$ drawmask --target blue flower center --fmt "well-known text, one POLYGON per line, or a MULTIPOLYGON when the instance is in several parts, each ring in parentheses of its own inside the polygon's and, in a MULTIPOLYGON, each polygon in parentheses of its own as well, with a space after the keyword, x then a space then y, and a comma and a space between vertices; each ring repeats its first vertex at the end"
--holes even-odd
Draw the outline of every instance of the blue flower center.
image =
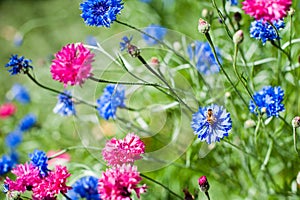
POLYGON ((104 15, 109 9, 109 4, 108 6, 106 2, 100 2, 95 5, 95 10, 96 14, 100 15, 104 15))

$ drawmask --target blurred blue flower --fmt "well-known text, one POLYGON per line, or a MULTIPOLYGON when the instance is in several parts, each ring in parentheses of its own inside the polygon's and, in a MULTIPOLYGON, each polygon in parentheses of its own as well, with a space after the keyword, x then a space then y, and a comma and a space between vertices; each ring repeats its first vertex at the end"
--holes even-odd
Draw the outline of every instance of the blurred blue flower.
MULTIPOLYGON (((232 6, 233 5, 238 5, 238 0, 230 0, 230 2, 232 6)), ((226 0, 228 1, 229 1, 229 0, 226 0)))
POLYGON ((86 176, 77 180, 72 186, 72 190, 68 192, 68 196, 70 193, 70 195, 75 198, 71 198, 72 200, 77 199, 84 198, 88 200, 99 200, 101 199, 99 194, 98 193, 97 189, 98 185, 98 178, 91 176, 86 176))
POLYGON ((144 29, 144 32, 146 32, 148 35, 142 33, 142 36, 147 45, 154 45, 158 43, 157 41, 152 38, 148 36, 149 35, 151 36, 155 38, 160 41, 162 41, 164 38, 167 32, 167 29, 159 25, 153 25, 155 24, 151 25, 150 25, 144 29))
POLYGON ((251 99, 249 105, 250 112, 255 113, 257 116, 258 112, 256 110, 256 105, 257 105, 260 112, 262 113, 266 113, 267 117, 274 116, 278 117, 280 112, 285 110, 284 106, 282 102, 284 98, 284 92, 281 88, 280 86, 275 87, 269 86, 265 86, 259 91, 254 93, 253 98, 255 102, 255 104, 251 99))
POLYGON ((25 104, 29 103, 31 99, 30 100, 30 96, 27 89, 23 86, 20 84, 14 84, 12 88, 11 87, 11 91, 13 98, 14 99, 19 102, 23 104, 25 104))
POLYGON ((28 63, 31 63, 31 60, 23 58, 25 57, 23 56, 22 56, 18 58, 18 55, 16 54, 14 55, 12 55, 9 61, 5 66, 5 67, 9 67, 11 68, 7 71, 12 75, 15 75, 20 73, 23 70, 28 70, 28 68, 32 68, 32 66, 28 63))
POLYGON ((127 49, 131 42, 133 37, 132 36, 129 38, 126 36, 125 36, 122 38, 123 42, 120 42, 120 50, 122 51, 126 49, 127 49))
POLYGON ((102 95, 97 101, 97 109, 99 113, 100 116, 107 120, 110 118, 116 119, 116 111, 118 107, 124 107, 125 105, 124 101, 125 97, 125 87, 122 85, 118 85, 110 84, 106 86, 102 95))
POLYGON ((199 108, 198 112, 194 113, 192 117, 191 127, 193 128, 194 132, 194 134, 198 135, 198 137, 202 141, 206 141, 209 145, 213 142, 220 141, 224 136, 228 136, 228 134, 232 127, 232 122, 230 117, 230 113, 226 112, 226 110, 221 106, 217 106, 219 105, 212 104, 212 105, 205 107, 199 107, 199 108))
POLYGON ((94 36, 90 35, 88 36, 87 36, 85 40, 86 40, 86 44, 93 46, 99 46, 97 44, 97 40, 94 36))
POLYGON ((75 107, 73 102, 70 96, 72 92, 65 90, 64 93, 58 95, 58 101, 56 105, 53 110, 53 112, 61 115, 62 116, 66 116, 75 115, 76 113, 75 107))
POLYGON ((139 1, 145 3, 149 3, 153 0, 141 0, 139 1))
POLYGON ((19 127, 18 125, 19 130, 23 132, 27 131, 35 125, 37 121, 36 116, 33 114, 28 114, 24 117, 23 117, 19 123, 19 127))
POLYGON ((0 176, 1 176, 12 170, 13 167, 17 162, 16 156, 12 156, 4 155, 0 158, 0 176))
POLYGON ((23 35, 19 32, 17 32, 14 37, 14 38, 13 42, 14 40, 14 44, 16 47, 20 47, 23 43, 23 35))
MULTIPOLYGON (((280 39, 275 30, 271 25, 270 23, 265 21, 262 19, 260 20, 258 20, 251 22, 250 29, 250 37, 254 38, 258 40, 261 40, 264 46, 267 40, 271 40, 280 39)), ((284 21, 282 20, 277 20, 279 21, 274 21, 272 22, 275 27, 279 30, 283 29, 285 26, 284 21)))
POLYGON ((16 146, 19 146, 22 141, 23 137, 23 133, 21 131, 17 130, 16 130, 12 132, 11 132, 6 136, 5 141, 6 145, 11 149, 13 150, 14 149, 18 147, 16 146))
POLYGON ((44 177, 48 175, 48 170, 49 172, 48 165, 48 158, 45 152, 39 150, 35 150, 32 154, 29 154, 30 160, 31 158, 31 163, 39 169, 40 173, 41 176, 44 177))
POLYGON ((87 0, 80 4, 80 8, 82 11, 81 17, 82 17, 87 25, 92 26, 101 26, 110 27, 111 23, 116 20, 116 15, 121 13, 120 12, 123 8, 123 4, 121 0, 87 0))
MULTIPOLYGON (((200 73, 204 75, 209 75, 217 73, 221 70, 215 58, 210 46, 208 42, 204 42, 196 41, 187 46, 187 53, 188 55, 190 60, 195 62, 196 63, 196 67, 199 72, 200 73)), ((219 60, 222 64, 222 61, 219 49, 216 46, 216 53, 219 60)))

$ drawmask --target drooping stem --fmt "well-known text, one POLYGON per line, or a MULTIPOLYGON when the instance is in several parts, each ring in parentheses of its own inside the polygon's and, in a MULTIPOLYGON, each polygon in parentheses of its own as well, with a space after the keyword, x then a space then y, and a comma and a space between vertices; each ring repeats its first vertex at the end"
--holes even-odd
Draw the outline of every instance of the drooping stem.
POLYGON ((169 89, 171 93, 175 96, 177 100, 185 106, 189 111, 193 113, 194 111, 180 98, 174 90, 164 78, 163 78, 154 70, 149 65, 141 55, 138 55, 137 57, 146 68, 153 74, 163 82, 169 89))
POLYGON ((178 198, 179 199, 184 200, 184 198, 174 192, 169 188, 163 184, 145 175, 141 173, 141 175, 140 173, 141 177, 143 177, 158 185, 159 185, 165 189, 171 194, 178 198))

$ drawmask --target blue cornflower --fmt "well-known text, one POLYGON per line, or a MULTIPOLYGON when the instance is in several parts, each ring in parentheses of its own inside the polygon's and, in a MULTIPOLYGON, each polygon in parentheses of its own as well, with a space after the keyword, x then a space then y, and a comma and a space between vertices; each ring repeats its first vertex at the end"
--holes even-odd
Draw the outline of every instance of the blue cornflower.
POLYGON ((27 131, 35 125, 37 121, 36 116, 33 114, 27 114, 26 116, 21 119, 21 121, 20 121, 18 126, 19 130, 24 132, 27 131))
MULTIPOLYGON (((262 19, 260 20, 258 20, 251 22, 250 31, 250 37, 263 41, 262 42, 264 46, 266 42, 268 40, 273 40, 280 39, 273 27, 267 22, 262 19)), ((273 25, 279 30, 283 29, 285 26, 284 22, 283 20, 279 20, 277 21, 273 21, 273 25)))
POLYGON ((0 159, 0 176, 12 170, 13 167, 17 162, 15 155, 14 157, 6 155, 3 155, 0 159))
POLYGON ((12 132, 11 132, 6 136, 5 141, 6 145, 11 149, 14 149, 18 147, 16 146, 19 146, 23 139, 23 133, 21 131, 17 130, 16 130, 12 132))
MULTIPOLYGON (((208 42, 204 42, 196 41, 189 45, 188 44, 187 53, 188 55, 190 60, 195 62, 196 63, 196 67, 199 72, 204 75, 209 75, 217 73, 221 70, 215 58, 210 46, 208 42)), ((216 49, 217 56, 220 62, 222 63, 222 61, 219 49, 216 46, 215 50, 216 49)))
MULTIPOLYGON (((238 5, 238 0, 230 0, 230 5, 231 4, 232 5, 238 5)), ((226 0, 228 1, 229 1, 229 0, 226 0)))
POLYGON ((198 137, 202 141, 206 141, 209 145, 213 142, 220 141, 224 136, 228 136, 228 134, 232 127, 232 122, 230 117, 230 113, 226 112, 226 110, 221 106, 217 106, 219 105, 212 104, 212 105, 205 107, 199 107, 199 108, 198 112, 194 113, 192 117, 191 127, 193 128, 194 132, 198 137))
POLYGON ((102 95, 97 101, 97 109, 98 111, 100 116, 107 120, 110 118, 116 119, 116 111, 118 107, 124 107, 125 105, 124 101, 125 97, 125 89, 123 85, 118 85, 110 84, 106 86, 102 95))
POLYGON ((141 0, 139 1, 145 3, 149 3, 153 0, 141 0))
POLYGON ((56 105, 53 110, 53 112, 61 115, 62 116, 66 116, 75 115, 76 113, 75 107, 70 95, 71 95, 71 92, 66 90, 65 89, 64 93, 59 94, 58 97, 58 101, 56 105))
POLYGON ((87 25, 92 26, 101 26, 110 27, 111 23, 116 20, 116 15, 121 13, 120 12, 123 8, 123 4, 121 0, 87 0, 80 4, 80 8, 82 11, 81 17, 82 17, 87 25))
POLYGON ((97 178, 93 176, 86 176, 77 180, 72 186, 72 190, 67 193, 68 197, 69 195, 73 197, 72 200, 77 199, 84 198, 88 200, 99 200, 101 199, 99 194, 97 190, 98 184, 98 178, 97 178))
POLYGON ((98 43, 96 38, 94 36, 90 35, 88 35, 85 40, 86 42, 86 44, 93 46, 98 46, 98 44, 96 43, 98 43))
POLYGON ((157 41, 152 38, 148 36, 149 35, 157 39, 157 40, 162 41, 165 36, 167 32, 167 29, 159 25, 153 25, 155 24, 151 25, 150 25, 144 29, 144 32, 148 34, 147 36, 146 34, 142 34, 142 36, 147 45, 154 45, 158 43, 157 41))
POLYGON ((38 150, 36 150, 32 153, 34 154, 29 154, 30 159, 32 164, 39 169, 40 173, 40 175, 44 177, 48 175, 48 170, 49 172, 48 165, 48 158, 45 152, 38 150))
POLYGON ((25 104, 29 103, 31 99, 30 100, 30 96, 27 89, 23 86, 19 84, 14 84, 12 88, 11 87, 11 91, 13 98, 14 99, 23 104, 25 104))
POLYGON ((132 40, 133 37, 132 36, 129 38, 126 36, 125 36, 122 38, 123 42, 120 42, 120 50, 122 51, 126 49, 128 49, 128 47, 132 44, 130 44, 132 40))
POLYGON ((31 60, 25 59, 24 56, 22 56, 18 58, 18 55, 16 54, 14 55, 12 55, 9 62, 4 66, 7 67, 12 67, 7 71, 9 71, 11 75, 15 75, 20 73, 23 69, 23 71, 28 70, 28 68, 34 68, 28 63, 31 63, 31 60))
POLYGON ((280 86, 275 87, 269 86, 265 86, 259 91, 255 93, 254 92, 253 98, 255 102, 255 104, 251 99, 249 105, 250 112, 257 114, 259 113, 256 110, 256 105, 261 113, 266 113, 267 117, 274 116, 278 117, 280 112, 285 110, 284 106, 282 102, 284 98, 284 92, 281 88, 280 86))

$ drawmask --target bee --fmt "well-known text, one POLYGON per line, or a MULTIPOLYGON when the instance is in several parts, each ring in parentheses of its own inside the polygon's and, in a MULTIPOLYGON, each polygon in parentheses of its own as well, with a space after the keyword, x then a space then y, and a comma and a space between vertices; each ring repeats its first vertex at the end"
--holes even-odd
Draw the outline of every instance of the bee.
POLYGON ((213 112, 212 109, 208 109, 207 114, 206 118, 207 116, 207 121, 211 126, 216 120, 217 119, 213 116, 213 112))

